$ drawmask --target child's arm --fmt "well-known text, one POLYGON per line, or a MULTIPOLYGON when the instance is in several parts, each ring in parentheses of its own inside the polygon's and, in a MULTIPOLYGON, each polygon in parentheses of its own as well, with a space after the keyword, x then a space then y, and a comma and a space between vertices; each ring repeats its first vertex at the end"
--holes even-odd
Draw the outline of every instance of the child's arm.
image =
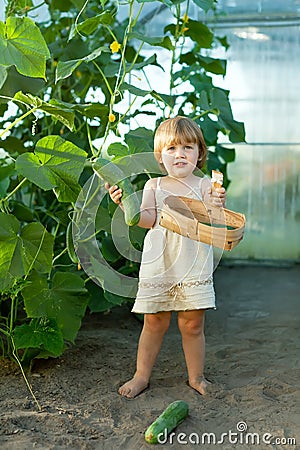
POLYGON ((204 203, 213 204, 214 206, 225 207, 226 197, 226 192, 225 188, 221 187, 221 188, 212 189, 212 184, 208 177, 205 177, 202 182, 202 196, 204 203))
MULTIPOLYGON (((145 228, 151 228, 154 224, 156 220, 156 213, 155 192, 157 180, 155 178, 151 178, 146 182, 143 190, 143 194, 142 201, 140 209, 140 220, 138 226, 145 228)), ((109 192, 109 194, 113 202, 120 205, 120 206, 123 211, 123 206, 121 201, 122 195, 122 190, 115 185, 111 186, 107 183, 105 183, 105 187, 109 192)))

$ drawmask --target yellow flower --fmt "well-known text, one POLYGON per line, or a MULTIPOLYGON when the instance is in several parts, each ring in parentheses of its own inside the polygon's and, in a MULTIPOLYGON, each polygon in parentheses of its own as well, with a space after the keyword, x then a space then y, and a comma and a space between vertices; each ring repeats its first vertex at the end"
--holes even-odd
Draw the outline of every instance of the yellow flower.
POLYGON ((110 50, 111 48, 112 53, 116 53, 120 50, 121 46, 122 45, 117 42, 117 41, 113 41, 110 45, 110 50))
POLYGON ((182 18, 183 22, 186 23, 187 23, 189 19, 187 14, 185 12, 182 18))
POLYGON ((184 27, 182 30, 183 33, 189 30, 189 28, 188 27, 184 27))
POLYGON ((116 117, 113 113, 112 113, 110 113, 108 118, 109 122, 113 123, 114 121, 115 123, 116 117))

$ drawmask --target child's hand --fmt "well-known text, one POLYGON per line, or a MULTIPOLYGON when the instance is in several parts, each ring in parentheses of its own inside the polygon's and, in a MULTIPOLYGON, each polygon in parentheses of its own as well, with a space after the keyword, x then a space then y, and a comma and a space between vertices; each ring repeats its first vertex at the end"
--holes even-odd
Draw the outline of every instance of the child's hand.
POLYGON ((104 187, 108 190, 110 197, 114 203, 119 204, 121 204, 122 190, 123 189, 119 189, 117 185, 110 186, 109 183, 105 183, 104 187))
POLYGON ((221 187, 222 188, 213 188, 215 189, 210 188, 210 193, 209 191, 210 197, 210 202, 215 206, 221 207, 225 207, 226 197, 226 192, 225 188, 221 187))

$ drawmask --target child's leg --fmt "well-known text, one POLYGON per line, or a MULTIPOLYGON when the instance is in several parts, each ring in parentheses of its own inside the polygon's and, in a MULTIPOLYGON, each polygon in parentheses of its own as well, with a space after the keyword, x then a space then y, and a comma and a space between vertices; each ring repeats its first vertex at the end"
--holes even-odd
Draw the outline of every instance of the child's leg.
POLYGON ((144 314, 144 325, 140 337, 137 355, 137 360, 136 371, 132 379, 127 382, 118 389, 120 394, 129 398, 133 398, 136 396, 148 386, 149 381, 153 366, 160 349, 162 343, 163 337, 169 326, 171 317, 171 312, 161 312, 154 314, 144 314))
POLYGON ((182 342, 188 373, 189 385, 201 394, 205 394, 209 383, 204 377, 203 373, 205 357, 205 345, 204 326, 205 310, 193 310, 191 311, 182 311, 178 312, 178 326, 182 336, 182 342))

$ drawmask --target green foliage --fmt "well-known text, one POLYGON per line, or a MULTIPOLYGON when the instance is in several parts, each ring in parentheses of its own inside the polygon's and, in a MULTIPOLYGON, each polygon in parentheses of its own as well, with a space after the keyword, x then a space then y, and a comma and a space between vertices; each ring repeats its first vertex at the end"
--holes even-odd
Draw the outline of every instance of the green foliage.
POLYGON ((38 26, 30 19, 26 17, 21 18, 9 16, 5 23, 0 22, 0 40, 1 66, 8 67, 14 65, 20 74, 36 78, 45 78, 46 60, 51 56, 47 45, 38 26))
POLYGON ((50 285, 46 278, 38 274, 35 270, 28 278, 29 284, 23 288, 22 293, 24 300, 25 309, 28 317, 35 318, 45 317, 54 318, 65 339, 70 342, 74 342, 87 306, 88 297, 88 293, 84 285, 84 281, 81 277, 74 273, 56 272, 53 277, 50 285))
MULTIPOLYGON (((122 3, 123 10, 127 5, 127 15, 122 19, 113 0, 71 0, 46 2, 49 16, 46 21, 36 23, 27 15, 33 7, 38 11, 29 0, 8 1, 5 22, 0 22, 0 109, 3 116, 0 120, 0 229, 0 329, 5 339, 4 351, 8 355, 22 356, 23 363, 28 366, 33 357, 59 356, 65 350, 65 340, 74 343, 87 307, 92 311, 102 311, 133 300, 134 292, 127 283, 123 289, 132 292, 130 298, 109 291, 108 276, 122 291, 122 275, 137 278, 139 263, 130 259, 130 241, 135 250, 141 251, 145 231, 132 227, 126 244, 126 255, 120 253, 115 244, 111 227, 111 220, 116 208, 108 198, 103 198, 95 213, 95 223, 91 226, 83 208, 89 200, 83 199, 81 209, 77 203, 86 183, 93 174, 92 166, 99 156, 110 157, 125 173, 138 191, 155 170, 154 164, 146 168, 138 155, 153 154, 153 127, 165 118, 179 114, 188 115, 200 125, 210 149, 206 172, 216 167, 223 171, 227 182, 226 165, 234 161, 234 149, 228 149, 218 144, 220 134, 226 135, 232 143, 245 140, 244 125, 233 118, 228 92, 214 85, 210 74, 226 75, 226 60, 211 57, 211 50, 218 46, 229 47, 226 38, 216 37, 204 23, 189 17, 189 2, 127 0, 122 3), (151 35, 142 14, 148 3, 152 8, 163 7, 171 12, 171 18, 160 35, 151 35), (150 66, 161 72, 166 85, 154 89, 147 72, 150 66), (90 254, 78 252, 78 241, 96 242, 90 254), (77 228, 75 217, 82 216, 86 234, 83 238, 77 228), (80 267, 87 257, 90 263, 90 273, 86 274, 80 267), (164 51, 164 63, 160 63, 159 54, 164 51), (100 248, 103 260, 97 257, 100 248), (133 156, 132 163, 125 158, 133 156), (91 281, 98 277, 99 283, 91 281)), ((196 5, 206 12, 215 7, 215 0, 193 0, 196 5)))
MULTIPOLYGON (((17 349, 37 349, 42 350, 45 356, 45 351, 50 353, 48 355, 56 356, 60 356, 64 348, 64 340, 63 335, 57 323, 54 319, 50 319, 46 317, 43 317, 31 320, 30 324, 25 324, 15 327, 13 335, 15 344, 17 349)), ((36 352, 36 357, 39 355, 36 352)), ((25 359, 23 355, 23 360, 25 359)))
POLYGON ((6 291, 12 288, 16 279, 21 278, 31 270, 35 269, 43 273, 50 272, 52 265, 53 246, 54 238, 40 223, 30 223, 24 226, 20 229, 20 222, 13 215, 0 212, 0 291, 6 291))
POLYGON ((83 170, 87 153, 72 143, 58 136, 48 136, 39 140, 36 144, 34 153, 25 153, 17 157, 15 167, 17 172, 42 189, 46 191, 52 189, 60 202, 71 202, 76 200, 80 191, 80 186, 78 182, 79 177, 83 170))

